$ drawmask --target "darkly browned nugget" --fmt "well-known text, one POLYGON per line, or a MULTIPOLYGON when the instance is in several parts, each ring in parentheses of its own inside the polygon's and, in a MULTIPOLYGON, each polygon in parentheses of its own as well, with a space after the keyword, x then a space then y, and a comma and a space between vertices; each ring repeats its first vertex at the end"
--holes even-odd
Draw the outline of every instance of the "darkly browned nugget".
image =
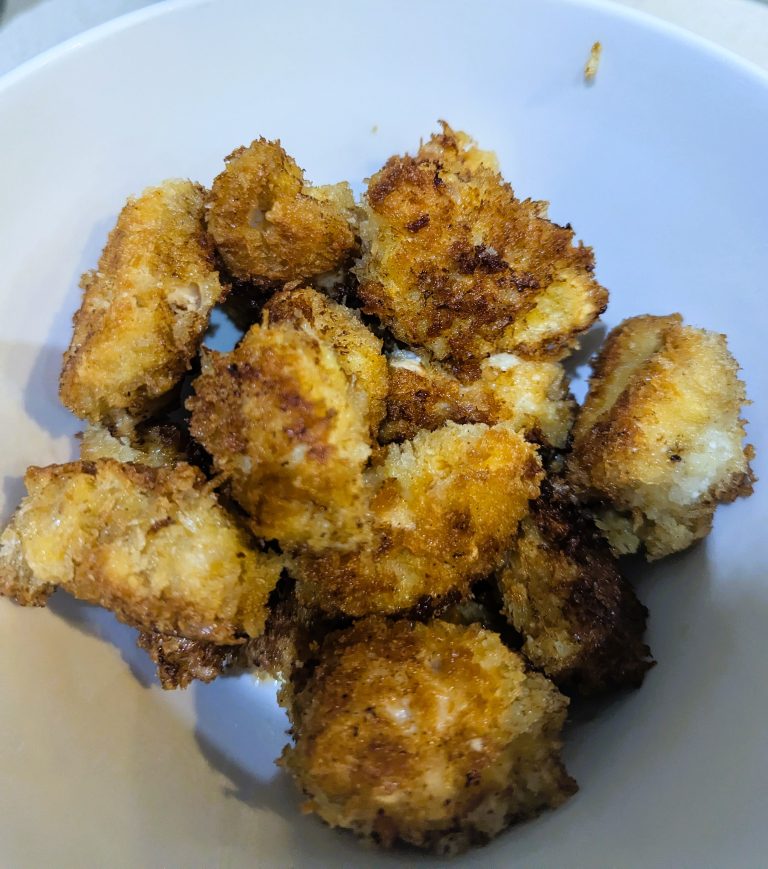
POLYGON ((292 587, 285 588, 282 582, 272 594, 264 632, 261 636, 248 638, 244 643, 224 645, 154 632, 142 632, 138 639, 138 645, 147 651, 156 665, 159 679, 164 689, 186 688, 193 680, 209 682, 223 674, 243 670, 254 670, 258 675, 284 681, 314 656, 317 643, 334 626, 313 620, 298 604, 292 587))
POLYGON ((213 248, 204 228, 204 190, 193 182, 176 180, 148 189, 125 205, 104 249, 97 269, 82 277, 83 301, 74 318, 74 337, 65 355, 60 385, 61 401, 73 412, 92 423, 121 421, 126 415, 146 416, 186 373, 207 328, 210 310, 225 294, 214 265, 213 248))
POLYGON ((328 824, 345 828, 386 847, 401 841, 445 855, 460 852, 472 844, 489 841, 510 824, 561 804, 577 788, 559 760, 560 737, 568 702, 543 675, 528 672, 521 657, 504 646, 497 635, 475 625, 466 627, 440 622, 426 624, 370 618, 330 637, 324 645, 319 665, 303 687, 282 692, 292 723, 295 746, 286 748, 284 762, 309 800, 303 808, 317 813, 328 824))
POLYGON ((615 559, 592 522, 581 513, 571 493, 559 482, 547 480, 542 484, 542 497, 532 505, 530 515, 523 520, 499 578, 505 616, 524 639, 522 653, 559 686, 587 695, 621 687, 638 687, 651 664, 649 648, 643 642, 647 611, 637 598, 631 586, 619 573, 615 559))
POLYGON ((194 680, 206 683, 239 666, 246 644, 228 644, 222 645, 202 640, 193 640, 183 637, 153 632, 140 632, 136 644, 148 653, 155 664, 161 686, 166 690, 186 688, 194 680))
POLYGON ((364 256, 356 269, 366 312, 377 315, 406 345, 426 347, 437 359, 483 357, 495 352, 513 352, 530 358, 562 358, 575 345, 578 334, 587 329, 607 306, 607 293, 593 278, 594 259, 591 249, 573 243, 574 232, 546 220, 546 203, 518 199, 499 174, 494 155, 478 150, 470 138, 443 124, 443 131, 424 144, 415 156, 393 157, 369 181, 361 224, 364 256))

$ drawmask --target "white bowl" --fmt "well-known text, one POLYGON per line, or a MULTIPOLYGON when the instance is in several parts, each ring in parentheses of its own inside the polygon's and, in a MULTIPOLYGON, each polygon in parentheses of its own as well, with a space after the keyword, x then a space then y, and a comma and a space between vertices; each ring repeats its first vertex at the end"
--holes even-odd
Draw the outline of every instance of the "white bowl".
MULTIPOLYGON (((442 116, 496 150, 517 193, 551 200, 551 214, 596 248, 600 280, 612 290, 608 326, 633 313, 682 311, 690 323, 727 333, 755 403, 748 410, 759 475, 768 451, 766 407, 768 246, 768 78, 726 54, 681 32, 607 4, 558 0, 468 3, 439 0, 374 4, 337 0, 271 3, 224 1, 162 4, 88 34, 13 73, 0 84, 0 429, 6 517, 21 494, 24 467, 74 456, 75 421, 57 402, 57 373, 79 296, 78 276, 93 264, 125 196, 170 175, 210 181, 230 149, 260 134, 280 138, 318 184, 348 178, 357 186, 391 154, 414 148, 442 116), (582 72, 590 46, 599 38, 604 50, 595 84, 585 85, 582 72)), ((57 595, 48 611, 25 610, 0 600, 0 863, 4 866, 150 867, 391 865, 417 861, 413 854, 379 855, 299 814, 293 785, 272 765, 283 744, 285 723, 270 688, 245 675, 175 693, 161 692, 130 631, 105 613, 57 595)), ((455 864, 591 867, 761 866, 768 855, 768 787, 766 623, 768 616, 766 494, 759 484, 754 497, 720 510, 708 541, 647 571, 638 588, 651 613, 649 641, 659 662, 640 691, 616 698, 571 727, 565 756, 582 789, 565 807, 513 830, 455 864)))

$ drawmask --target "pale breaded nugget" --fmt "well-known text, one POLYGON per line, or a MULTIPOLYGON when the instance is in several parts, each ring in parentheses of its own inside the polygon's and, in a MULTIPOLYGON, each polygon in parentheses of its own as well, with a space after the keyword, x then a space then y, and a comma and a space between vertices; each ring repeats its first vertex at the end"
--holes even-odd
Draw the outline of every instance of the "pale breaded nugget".
POLYGON ((29 469, 25 481, 29 492, 0 538, 0 592, 24 604, 42 605, 57 586, 80 599, 106 607, 128 624, 142 629, 220 643, 235 643, 264 631, 267 598, 277 582, 282 568, 281 558, 253 550, 249 536, 220 505, 202 473, 188 465, 157 469, 105 460, 29 469))
POLYGON ((581 512, 567 488, 557 481, 546 480, 542 486, 542 497, 532 506, 530 515, 523 519, 499 577, 505 615, 525 640, 521 652, 560 687, 588 695, 622 687, 638 687, 650 665, 650 651, 643 641, 647 611, 637 598, 631 586, 621 575, 607 545, 591 522, 581 512))
POLYGON ((62 402, 78 416, 93 423, 119 421, 124 413, 140 416, 146 414, 174 387, 188 369, 207 327, 210 311, 225 293, 215 269, 213 247, 206 234, 204 222, 204 190, 193 182, 177 180, 146 190, 139 198, 129 200, 123 209, 103 251, 97 270, 82 278, 83 302, 74 317, 74 335, 65 355, 59 390, 62 402))
POLYGON ((442 622, 427 624, 370 618, 327 638, 317 669, 304 686, 282 694, 290 716, 295 744, 284 749, 283 761, 308 799, 304 807, 331 825, 345 828, 386 847, 402 841, 444 855, 458 853, 472 844, 487 842, 511 824, 563 803, 577 788, 560 761, 561 738, 568 702, 543 675, 527 672, 521 657, 504 646, 497 635, 476 626, 466 628, 442 622))
POLYGON ((282 322, 262 326, 254 325, 234 352, 205 354, 202 375, 194 382, 195 394, 186 404, 192 412, 189 431, 213 456, 215 469, 230 480, 233 495, 250 516, 252 529, 259 537, 278 540, 282 545, 351 548, 357 544, 366 515, 362 471, 371 453, 368 396, 348 376, 331 343, 319 339, 313 332, 282 322))
POLYGON ((84 461, 95 461, 99 459, 108 458, 125 463, 134 463, 157 468, 173 465, 180 461, 187 461, 187 455, 182 445, 181 433, 175 426, 164 424, 138 425, 128 429, 127 433, 122 433, 125 426, 118 432, 113 433, 106 425, 92 425, 79 435, 80 445, 80 459, 84 461))
POLYGON ((725 336, 683 325, 680 314, 665 317, 642 316, 627 320, 612 332, 594 364, 589 393, 574 426, 573 453, 569 460, 569 478, 584 498, 597 500, 626 515, 601 522, 618 551, 632 550, 642 543, 650 560, 684 549, 709 533, 716 505, 751 493, 753 478, 749 463, 754 450, 743 447, 744 421, 739 417, 746 400, 744 384, 738 379, 738 365, 728 350, 725 336))
POLYGON ((529 500, 537 497, 543 475, 537 449, 509 426, 461 425, 449 423, 435 432, 421 432, 411 441, 390 445, 364 478, 371 497, 366 539, 353 551, 300 546, 291 562, 300 603, 329 613, 356 616, 426 608, 467 595, 471 583, 486 576, 499 565, 522 516, 528 512, 529 500))
POLYGON ((352 383, 360 388, 368 399, 368 415, 372 433, 374 437, 385 412, 385 400, 388 389, 388 373, 386 357, 382 353, 382 341, 367 328, 353 310, 332 300, 316 290, 307 288, 291 288, 276 293, 264 307, 270 323, 285 322, 309 332, 322 341, 331 345, 344 372, 352 383))
POLYGON ((546 203, 517 200, 510 186, 500 177, 494 156, 478 150, 470 138, 443 124, 443 132, 423 144, 416 156, 393 157, 369 180, 361 229, 364 255, 356 270, 366 311, 379 317, 402 342, 427 348, 436 358, 468 359, 505 351, 532 358, 563 357, 575 345, 578 334, 587 329, 607 306, 607 292, 593 279, 594 260, 591 249, 573 243, 573 231, 546 220, 546 203))
POLYGON ((448 420, 460 423, 485 423, 490 425, 508 421, 513 427, 557 448, 565 447, 576 404, 570 395, 564 370, 558 362, 527 361, 511 354, 497 354, 481 361, 479 371, 455 372, 445 365, 430 359, 427 354, 408 351, 396 351, 389 356, 389 389, 387 397, 387 414, 378 435, 382 444, 412 438, 420 430, 434 430, 448 420))
POLYGON ((303 171, 283 149, 278 141, 271 142, 260 138, 247 147, 237 149, 226 158, 226 169, 214 179, 209 198, 208 229, 227 268, 237 279, 264 282, 286 282, 306 279, 334 270, 348 259, 356 248, 355 207, 351 189, 346 182, 315 188, 305 181, 303 171))

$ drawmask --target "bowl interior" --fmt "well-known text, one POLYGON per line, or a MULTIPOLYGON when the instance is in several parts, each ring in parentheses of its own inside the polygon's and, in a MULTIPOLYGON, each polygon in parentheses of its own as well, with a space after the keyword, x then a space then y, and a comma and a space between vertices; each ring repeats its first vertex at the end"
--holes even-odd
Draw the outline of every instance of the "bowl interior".
MULTIPOLYGON (((688 323, 726 332, 749 388, 750 439, 759 449, 755 469, 760 477, 767 438, 764 290, 768 274, 767 80, 737 61, 678 32, 608 5, 561 0, 363 4, 342 0, 264 4, 224 0, 165 4, 105 27, 0 83, 3 159, 0 163, 0 420, 4 518, 22 495, 21 476, 27 465, 63 461, 74 455, 77 423, 56 401, 58 369, 79 297, 78 275, 93 265, 125 196, 165 177, 190 177, 208 184, 231 149, 259 135, 279 138, 317 184, 349 179, 357 190, 390 154, 414 149, 441 116, 499 153, 504 173, 520 195, 550 200, 553 219, 569 223, 596 252, 599 278, 612 292, 606 327, 632 314, 682 311, 688 323), (585 85, 583 65, 595 40, 604 47, 596 81, 585 85)), ((377 855, 299 813, 292 784, 272 765, 286 738, 272 687, 243 675, 169 695, 160 690, 130 631, 105 613, 57 595, 46 612, 23 610, 0 600, 0 767, 9 786, 0 789, 0 847, 5 865, 129 866, 294 865, 388 865, 416 861, 414 855, 377 855)), ((768 709, 764 624, 768 615, 766 500, 760 484, 753 498, 719 510, 712 537, 691 551, 655 566, 629 565, 651 614, 649 640, 658 662, 641 691, 579 710, 569 730, 566 759, 582 790, 565 807, 505 834, 488 848, 462 857, 461 865, 609 866, 759 865, 768 844, 763 812, 768 766, 762 721, 768 709)), ((577 393, 586 360, 603 333, 597 329, 575 360, 577 393)))

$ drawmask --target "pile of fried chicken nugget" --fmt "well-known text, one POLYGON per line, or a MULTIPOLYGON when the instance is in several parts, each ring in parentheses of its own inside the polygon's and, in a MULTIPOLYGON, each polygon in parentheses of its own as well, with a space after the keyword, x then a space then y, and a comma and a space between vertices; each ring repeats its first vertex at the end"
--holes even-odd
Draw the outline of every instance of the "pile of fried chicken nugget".
POLYGON ((709 533, 716 505, 752 492, 751 447, 743 446, 745 391, 724 336, 685 325, 680 315, 635 317, 611 331, 595 361, 585 404, 576 407, 562 363, 607 306, 608 292, 595 280, 593 251, 547 217, 547 203, 518 199, 500 174, 495 157, 444 124, 413 156, 393 156, 369 181, 359 203, 347 183, 313 187, 280 143, 260 139, 232 153, 209 191, 190 181, 170 180, 127 201, 95 270, 82 278, 83 297, 61 373, 60 400, 86 423, 78 462, 28 469, 24 499, 0 539, 0 592, 24 605, 43 605, 56 589, 109 609, 137 630, 165 689, 248 669, 279 679, 293 737, 281 760, 307 798, 303 809, 386 847, 400 842, 448 855, 487 841, 511 824, 563 803, 577 789, 559 757, 569 700, 640 685, 653 660, 643 638, 647 612, 620 571, 619 556, 642 551, 653 560, 684 549, 709 533), (204 347, 211 310, 221 305, 245 332, 231 353, 204 347))

